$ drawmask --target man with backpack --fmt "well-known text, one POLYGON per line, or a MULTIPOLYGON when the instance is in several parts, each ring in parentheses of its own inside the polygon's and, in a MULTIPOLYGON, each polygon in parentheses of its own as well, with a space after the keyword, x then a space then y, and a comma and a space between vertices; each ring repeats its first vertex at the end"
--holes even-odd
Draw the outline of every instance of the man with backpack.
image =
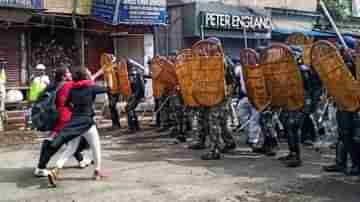
MULTIPOLYGON (((33 174, 38 177, 47 177, 50 172, 46 169, 48 161, 46 157, 49 151, 49 147, 52 141, 72 118, 72 108, 65 106, 65 103, 68 98, 70 90, 73 86, 72 77, 70 71, 66 68, 57 68, 55 75, 55 80, 53 84, 49 86, 47 90, 41 95, 33 105, 32 110, 32 117, 33 127, 41 131, 50 131, 49 136, 43 141, 38 165, 33 174)), ((89 146, 85 139, 82 139, 80 144, 73 156, 74 156, 79 163, 79 168, 85 168, 91 163, 91 159, 84 158, 81 152, 89 146)), ((65 163, 67 159, 61 157, 57 163, 57 166, 61 167, 65 163)))

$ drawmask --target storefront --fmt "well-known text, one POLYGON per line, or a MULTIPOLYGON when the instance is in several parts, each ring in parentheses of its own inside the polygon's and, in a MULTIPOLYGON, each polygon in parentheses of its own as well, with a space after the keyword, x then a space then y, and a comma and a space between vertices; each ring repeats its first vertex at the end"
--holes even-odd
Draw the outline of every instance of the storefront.
POLYGON ((0 0, 0 25, 1 23, 0 32, 0 57, 8 62, 6 71, 7 77, 7 88, 16 88, 22 86, 26 84, 27 74, 27 67, 28 57, 27 52, 28 48, 27 39, 28 36, 27 33, 29 29, 27 26, 23 26, 31 19, 33 13, 38 12, 41 8, 41 4, 40 0, 15 0, 11 1, 5 0, 0 0))
MULTIPOLYGON (((113 40, 114 50, 114 54, 119 58, 123 57, 132 59, 145 66, 145 72, 149 72, 149 68, 147 64, 148 60, 154 57, 155 53, 155 37, 154 30, 156 26, 165 26, 167 22, 166 0, 135 1, 119 0, 114 1, 98 0, 94 0, 92 7, 92 16, 99 21, 111 26, 110 36, 113 40)), ((146 96, 151 98, 152 94, 151 79, 146 84, 146 96)))
POLYGON ((170 25, 169 30, 169 52, 185 48, 189 48, 195 42, 200 39, 212 36, 217 37, 222 41, 224 47, 225 53, 233 58, 238 58, 240 49, 245 47, 254 48, 268 44, 271 38, 272 21, 269 13, 264 10, 245 7, 235 7, 215 2, 213 3, 193 3, 181 5, 169 6, 170 25))

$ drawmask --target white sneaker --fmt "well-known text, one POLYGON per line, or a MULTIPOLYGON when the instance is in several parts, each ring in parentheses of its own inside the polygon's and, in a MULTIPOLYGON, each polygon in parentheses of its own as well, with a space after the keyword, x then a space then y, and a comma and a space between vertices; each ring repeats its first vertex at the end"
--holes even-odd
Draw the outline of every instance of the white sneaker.
POLYGON ((49 173, 50 174, 49 170, 45 169, 41 169, 37 168, 34 170, 34 176, 39 177, 48 177, 49 173))
POLYGON ((79 161, 79 167, 81 168, 85 168, 89 166, 91 163, 92 165, 92 160, 89 159, 85 157, 84 158, 80 163, 79 161))

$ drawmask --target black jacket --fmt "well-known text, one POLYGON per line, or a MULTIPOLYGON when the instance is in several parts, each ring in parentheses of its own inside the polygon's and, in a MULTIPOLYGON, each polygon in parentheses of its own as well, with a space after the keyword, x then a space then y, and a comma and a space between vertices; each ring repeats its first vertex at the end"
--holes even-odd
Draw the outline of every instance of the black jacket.
POLYGON ((75 138, 80 136, 90 129, 95 123, 94 117, 95 113, 94 106, 96 95, 108 92, 108 90, 104 87, 94 85, 89 86, 75 87, 70 90, 68 101, 67 99, 66 104, 68 106, 72 105, 73 111, 72 118, 60 132, 52 142, 50 147, 56 148, 60 148, 64 144, 74 139, 75 138))
POLYGON ((73 116, 78 116, 76 115, 85 116, 91 116, 91 117, 95 115, 94 106, 96 95, 99 94, 107 93, 109 91, 104 87, 99 86, 93 85, 95 86, 86 86, 78 88, 74 88, 70 91, 68 100, 66 101, 66 105, 68 106, 72 105, 73 111, 73 116))

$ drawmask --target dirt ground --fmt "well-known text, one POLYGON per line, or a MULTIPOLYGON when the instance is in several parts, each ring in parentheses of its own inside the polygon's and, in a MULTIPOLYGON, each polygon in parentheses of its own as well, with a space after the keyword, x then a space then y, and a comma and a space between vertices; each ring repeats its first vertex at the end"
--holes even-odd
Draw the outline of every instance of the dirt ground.
MULTIPOLYGON (((67 163, 67 167, 63 172, 60 183, 58 188, 48 188, 47 179, 33 177, 32 173, 38 159, 41 139, 32 134, 24 138, 18 138, 19 143, 14 143, 9 146, 2 145, 0 149, 0 201, 22 201, 26 202, 53 201, 86 202, 99 201, 106 202, 110 201, 123 202, 235 202, 360 202, 360 180, 356 177, 346 177, 341 174, 328 174, 321 171, 321 166, 333 161, 334 156, 327 152, 320 154, 311 149, 304 149, 304 166, 300 168, 285 168, 275 157, 271 158, 262 155, 251 153, 243 141, 239 141, 238 149, 231 153, 226 155, 223 160, 215 161, 204 161, 200 160, 201 151, 192 151, 186 148, 187 144, 174 144, 174 140, 163 133, 159 133, 151 129, 146 130, 132 135, 124 135, 123 132, 102 133, 103 167, 112 177, 103 181, 92 181, 90 178, 93 172, 92 167, 82 170, 76 168, 77 163, 73 160, 67 163)), ((287 146, 283 145, 278 155, 285 154, 287 146)), ((49 166, 52 166, 57 157, 55 157, 49 166)), ((13 137, 9 133, 6 137, 13 137)))

